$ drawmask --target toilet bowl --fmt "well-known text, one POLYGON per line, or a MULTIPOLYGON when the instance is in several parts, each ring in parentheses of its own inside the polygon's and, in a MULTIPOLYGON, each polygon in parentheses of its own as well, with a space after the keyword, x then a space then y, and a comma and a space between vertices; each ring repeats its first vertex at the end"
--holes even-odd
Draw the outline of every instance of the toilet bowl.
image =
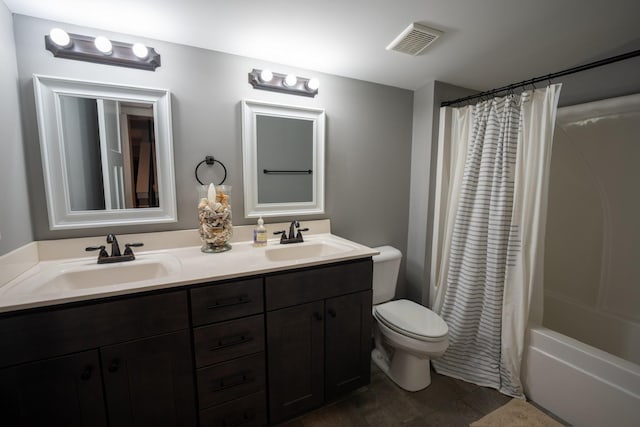
POLYGON ((443 319, 427 308, 409 300, 400 300, 388 301, 394 296, 401 257, 400 251, 389 246, 375 248, 381 255, 374 256, 373 295, 373 306, 375 348, 372 352, 372 361, 399 386, 408 391, 417 391, 425 388, 431 383, 430 368, 430 358, 441 356, 448 346, 448 328, 443 319))

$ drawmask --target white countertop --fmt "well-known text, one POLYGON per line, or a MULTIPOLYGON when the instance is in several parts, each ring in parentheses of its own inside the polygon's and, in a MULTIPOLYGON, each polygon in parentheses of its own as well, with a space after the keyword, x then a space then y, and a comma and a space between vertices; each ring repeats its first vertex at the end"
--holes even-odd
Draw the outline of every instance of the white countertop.
MULTIPOLYGON (((189 238, 175 239, 177 247, 156 248, 161 245, 149 245, 153 250, 136 250, 136 260, 123 263, 97 265, 97 254, 90 257, 57 258, 51 254, 57 244, 47 241, 44 249, 40 248, 40 256, 36 263, 14 278, 0 285, 0 312, 4 312, 135 293, 153 290, 173 288, 192 284, 229 279, 369 257, 378 254, 376 250, 325 232, 305 235, 305 242, 281 246, 278 239, 269 240, 266 247, 254 247, 251 241, 234 241, 230 251, 212 254, 201 252, 200 245, 185 246, 196 241, 190 233, 177 232, 167 232, 165 237, 179 233, 189 238), (38 285, 71 267, 77 270, 89 269, 90 274, 100 275, 104 279, 122 265, 145 264, 159 259, 171 266, 167 274, 151 279, 97 286, 91 285, 77 289, 38 289, 38 285), (275 259, 271 254, 286 246, 289 254, 300 253, 303 257, 296 259, 275 259), (305 254, 305 249, 316 249, 322 245, 339 249, 317 254, 305 254)), ((245 238, 248 230, 234 230, 234 234, 245 238)), ((315 228, 320 231, 325 231, 329 228, 326 220, 326 228, 323 223, 315 228)), ((78 244, 79 242, 58 241, 58 245, 78 244)), ((149 240, 157 239, 162 233, 153 233, 149 240)), ((119 237, 121 246, 134 240, 124 240, 119 237)), ((141 241, 145 242, 144 235, 137 235, 141 241)), ((63 247, 57 253, 66 253, 63 247)), ((68 239, 87 241, 92 239, 68 239)), ((252 231, 253 227, 244 226, 252 231)))

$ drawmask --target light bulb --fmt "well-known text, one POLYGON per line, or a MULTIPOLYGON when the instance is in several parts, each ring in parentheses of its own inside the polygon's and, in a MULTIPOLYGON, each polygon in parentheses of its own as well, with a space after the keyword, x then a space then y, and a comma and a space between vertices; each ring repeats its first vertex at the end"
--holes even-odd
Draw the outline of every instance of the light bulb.
POLYGON ((132 50, 135 56, 141 59, 147 58, 148 54, 148 49, 144 44, 140 43, 136 43, 132 45, 132 50))
POLYGON ((317 90, 319 87, 319 80, 316 78, 311 78, 306 84, 307 88, 310 90, 317 90))
POLYGON ((291 87, 296 85, 297 81, 297 77, 296 76, 292 74, 288 74, 285 78, 284 82, 286 86, 287 86, 291 87))
POLYGON ((263 82, 269 82, 271 81, 273 77, 273 74, 270 70, 266 69, 265 69, 260 72, 260 80, 263 82))
POLYGON ((110 54, 112 50, 112 44, 110 40, 103 36, 99 36, 95 38, 94 43, 96 48, 101 52, 105 54, 110 54))
POLYGON ((50 31, 49 35, 51 40, 57 45, 61 47, 68 47, 71 43, 70 38, 67 32, 59 28, 55 28, 50 31))

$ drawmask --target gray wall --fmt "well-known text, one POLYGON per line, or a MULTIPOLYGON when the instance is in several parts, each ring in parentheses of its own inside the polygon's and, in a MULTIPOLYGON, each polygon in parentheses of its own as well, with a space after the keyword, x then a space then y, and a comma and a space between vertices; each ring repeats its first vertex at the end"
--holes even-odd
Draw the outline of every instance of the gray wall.
MULTIPOLYGON (((563 83, 559 100, 560 107, 627 95, 636 93, 640 93, 640 56, 611 64, 552 80, 555 83, 563 83)), ((640 38, 632 42, 593 58, 587 62, 595 61, 633 51, 640 49, 640 38)))
MULTIPOLYGON (((178 205, 178 223, 157 226, 135 226, 53 232, 49 230, 45 209, 33 209, 34 234, 37 240, 104 234, 108 231, 123 233, 196 228, 196 183, 193 173, 196 164, 209 154, 224 162, 229 172, 227 183, 233 185, 232 203, 235 224, 251 224, 255 221, 243 219, 242 165, 240 103, 243 98, 325 109, 327 119, 326 138, 326 214, 302 219, 331 218, 333 233, 372 246, 387 244, 406 250, 409 197, 409 176, 411 148, 413 92, 366 82, 282 66, 248 58, 153 40, 143 40, 162 54, 162 66, 153 72, 55 58, 44 47, 44 36, 55 25, 74 33, 96 35, 99 31, 18 15, 14 22, 24 129, 25 149, 31 159, 27 168, 31 202, 43 207, 44 193, 32 82, 32 73, 170 89, 172 93, 175 168, 178 205), (318 97, 312 98, 255 90, 248 84, 247 74, 253 67, 270 69, 281 73, 295 72, 305 77, 318 77, 321 83, 318 97)), ((127 35, 106 33, 112 39, 128 42, 135 41, 127 35)))
POLYGON ((435 179, 437 159, 437 146, 439 127, 439 111, 441 102, 473 94, 475 91, 451 85, 438 81, 434 81, 427 84, 415 92, 414 96, 413 121, 413 133, 409 219, 409 231, 406 258, 406 294, 408 298, 427 305, 428 301, 432 235, 433 229, 433 200, 435 189, 435 179))
POLYGON ((23 137, 20 125, 21 120, 19 107, 18 76, 13 30, 12 16, 4 3, 0 0, 0 65, 0 120, 1 144, 0 167, 0 255, 5 254, 33 240, 33 236, 30 218, 23 146, 23 137))

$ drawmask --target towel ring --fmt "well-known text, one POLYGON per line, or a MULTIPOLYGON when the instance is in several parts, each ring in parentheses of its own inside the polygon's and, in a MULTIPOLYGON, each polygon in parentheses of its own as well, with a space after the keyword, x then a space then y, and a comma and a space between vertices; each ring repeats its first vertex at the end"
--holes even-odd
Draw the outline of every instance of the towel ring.
POLYGON ((218 163, 223 169, 224 171, 224 175, 221 181, 218 185, 222 185, 225 181, 227 176, 227 170, 224 164, 218 160, 217 160, 212 156, 206 156, 205 159, 198 163, 198 164, 195 169, 195 177, 199 184, 204 185, 206 185, 199 179, 198 174, 198 169, 201 165, 205 163, 210 166, 214 165, 214 163, 218 163))

